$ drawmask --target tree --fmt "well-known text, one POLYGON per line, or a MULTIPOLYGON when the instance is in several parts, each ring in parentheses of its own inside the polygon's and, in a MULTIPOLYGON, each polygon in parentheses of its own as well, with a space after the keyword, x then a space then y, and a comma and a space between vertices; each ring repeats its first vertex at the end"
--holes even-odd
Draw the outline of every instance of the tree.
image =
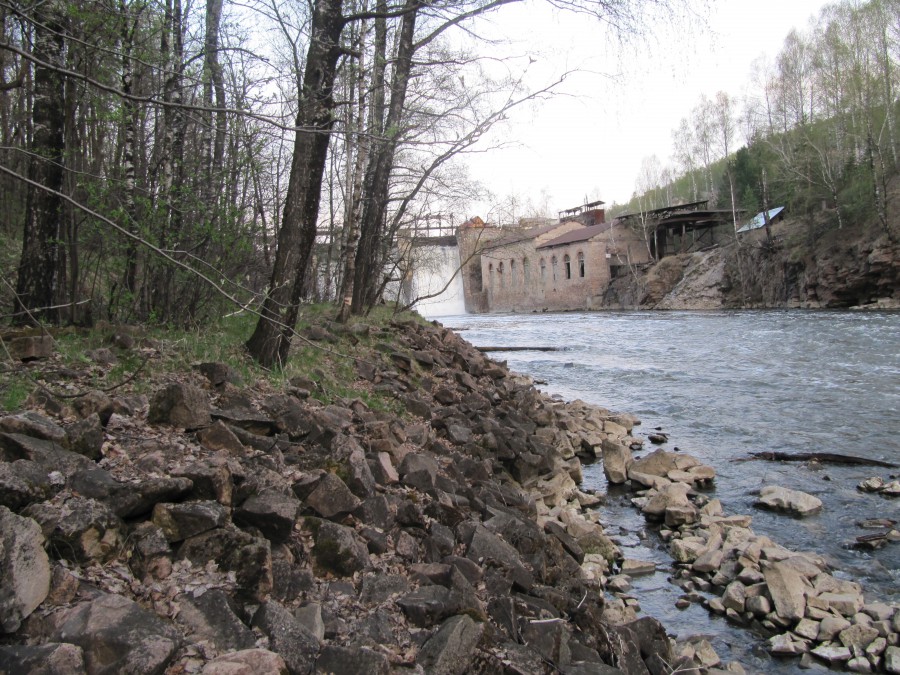
POLYGON ((32 130, 28 168, 28 187, 24 222, 22 255, 19 266, 13 310, 15 322, 24 324, 39 320, 57 323, 61 317, 58 306, 64 281, 65 267, 62 261, 63 205, 60 194, 64 188, 65 156, 65 102, 64 79, 60 72, 65 63, 65 39, 66 17, 64 5, 58 0, 51 0, 42 6, 42 20, 34 25, 34 88, 31 114, 32 130))

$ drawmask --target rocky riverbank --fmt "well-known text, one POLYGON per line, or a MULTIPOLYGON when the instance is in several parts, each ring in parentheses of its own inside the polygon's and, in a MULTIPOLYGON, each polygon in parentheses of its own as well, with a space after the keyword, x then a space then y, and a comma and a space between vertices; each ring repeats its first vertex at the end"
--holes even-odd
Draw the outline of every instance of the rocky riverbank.
MULTIPOLYGON (((894 669, 899 618, 894 609, 863 601, 859 588, 829 576, 818 559, 788 551, 751 532, 749 516, 726 516, 697 489, 714 479, 715 471, 684 455, 658 452, 634 461, 633 418, 584 404, 553 400, 443 327, 411 322, 310 329, 305 338, 332 356, 353 349, 345 370, 357 397, 324 397, 322 377, 298 378, 278 389, 266 380, 247 387, 224 363, 201 363, 189 371, 156 375, 144 393, 76 392, 68 399, 37 391, 23 411, 0 418, 0 672, 83 673, 596 673, 743 672, 739 663, 724 665, 703 638, 676 645, 656 620, 635 613, 639 600, 628 593, 628 575, 644 572, 644 562, 625 559, 591 510, 604 496, 581 492, 581 456, 602 457, 610 479, 648 487, 636 501, 650 518, 662 520, 687 602, 702 602, 732 619, 775 634, 771 650, 838 667, 894 669)), ((131 348, 131 340, 118 340, 94 361, 131 348)), ((61 377, 78 375, 60 367, 61 377)))
MULTIPOLYGON (((725 513, 718 499, 709 499, 701 490, 714 478, 714 471, 688 456, 660 449, 638 460, 624 446, 606 442, 602 447, 606 477, 612 483, 629 482, 640 489, 632 501, 650 521, 660 522, 660 537, 667 542, 676 566, 674 582, 686 591, 677 602, 684 608, 695 602, 733 623, 768 637, 768 650, 774 657, 798 657, 801 669, 823 665, 855 672, 900 672, 900 608, 865 599, 860 584, 834 576, 823 558, 812 553, 791 550, 751 529, 752 516, 725 513)), ((802 517, 822 509, 822 502, 809 494, 768 485, 761 490, 758 505, 802 517)))
MULTIPOLYGON (((265 382, 245 387, 225 363, 200 363, 191 371, 156 376, 147 394, 77 392, 65 399, 37 390, 26 410, 0 417, 0 672, 41 673, 662 673, 718 663, 708 644, 674 645, 654 618, 637 618, 629 602, 606 589, 609 573, 630 568, 590 510, 603 496, 581 493, 579 455, 627 440, 633 419, 578 403, 555 402, 445 328, 409 321, 379 328, 367 325, 309 331, 306 339, 325 345, 330 354, 355 344, 351 378, 357 391, 376 393, 396 403, 390 410, 373 409, 359 398, 319 401, 321 382, 300 377, 279 390, 265 382)), ((110 349, 129 349, 129 339, 110 349)), ((91 358, 109 359, 109 350, 91 358)))

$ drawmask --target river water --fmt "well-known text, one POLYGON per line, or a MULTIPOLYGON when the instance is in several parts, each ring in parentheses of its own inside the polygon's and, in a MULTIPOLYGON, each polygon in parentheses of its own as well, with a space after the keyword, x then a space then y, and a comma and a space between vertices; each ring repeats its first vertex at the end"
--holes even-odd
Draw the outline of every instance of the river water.
MULTIPOLYGON (((628 312, 440 317, 444 325, 465 329, 463 336, 477 346, 554 346, 555 352, 499 352, 491 356, 506 360, 512 369, 543 381, 543 391, 638 415, 642 423, 634 432, 639 437, 660 426, 669 436, 668 451, 676 447, 717 468, 714 496, 720 498, 727 514, 752 514, 754 530, 796 550, 814 551, 826 557, 837 576, 862 582, 868 600, 900 601, 900 542, 870 553, 845 547, 859 535, 872 533, 856 524, 867 518, 889 518, 900 521, 900 501, 856 491, 856 485, 866 477, 900 472, 896 469, 745 461, 750 453, 760 451, 845 453, 900 464, 900 313, 781 311, 628 312), (825 503, 821 514, 802 520, 753 508, 755 493, 765 485, 780 485, 814 494, 825 503)), ((699 633, 708 636, 721 656, 762 672, 795 672, 797 660, 772 662, 765 653, 763 640, 710 615, 699 605, 680 611, 673 606, 681 591, 666 580, 673 569, 664 545, 630 505, 627 491, 613 487, 601 514, 608 531, 617 536, 626 557, 656 560, 661 568, 658 574, 634 580, 643 613, 661 619, 671 633, 682 637, 699 633)), ((585 486, 608 491, 600 464, 585 466, 585 486)))

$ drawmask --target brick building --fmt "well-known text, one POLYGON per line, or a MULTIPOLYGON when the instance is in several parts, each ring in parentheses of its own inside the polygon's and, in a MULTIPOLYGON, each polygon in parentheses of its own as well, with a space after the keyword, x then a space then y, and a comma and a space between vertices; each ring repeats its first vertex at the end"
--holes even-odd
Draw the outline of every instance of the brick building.
POLYGON ((548 225, 530 228, 492 227, 476 217, 460 226, 457 235, 463 267, 463 284, 467 311, 476 313, 542 311, 588 309, 599 307, 604 293, 611 279, 628 271, 628 266, 648 262, 650 257, 646 243, 628 227, 615 221, 606 223, 601 201, 561 212, 561 221, 548 225))

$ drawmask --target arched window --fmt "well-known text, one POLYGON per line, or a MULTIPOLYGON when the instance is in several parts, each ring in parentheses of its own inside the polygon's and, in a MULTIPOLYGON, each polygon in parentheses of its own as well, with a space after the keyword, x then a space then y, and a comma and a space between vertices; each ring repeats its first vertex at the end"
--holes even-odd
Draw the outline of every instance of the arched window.
POLYGON ((510 260, 509 267, 510 287, 514 287, 516 282, 515 277, 515 260, 510 260))
POLYGON ((489 290, 493 290, 494 279, 493 270, 493 264, 491 263, 488 267, 488 282, 489 290))
POLYGON ((498 277, 499 285, 500 289, 503 289, 505 285, 504 282, 504 265, 502 262, 498 264, 498 277))
POLYGON ((523 259, 523 270, 524 284, 527 286, 530 282, 530 265, 529 260, 527 257, 523 259))
POLYGON ((583 252, 579 252, 577 255, 579 272, 579 277, 584 278, 585 276, 585 257, 583 252))
POLYGON ((555 255, 551 258, 552 276, 552 280, 555 282, 557 279, 558 260, 555 255))
POLYGON ((546 281, 546 263, 545 259, 541 258, 540 261, 540 273, 541 281, 544 282, 546 281))
POLYGON ((572 279, 571 261, 570 257, 567 253, 564 257, 564 268, 565 278, 568 280, 572 279))

